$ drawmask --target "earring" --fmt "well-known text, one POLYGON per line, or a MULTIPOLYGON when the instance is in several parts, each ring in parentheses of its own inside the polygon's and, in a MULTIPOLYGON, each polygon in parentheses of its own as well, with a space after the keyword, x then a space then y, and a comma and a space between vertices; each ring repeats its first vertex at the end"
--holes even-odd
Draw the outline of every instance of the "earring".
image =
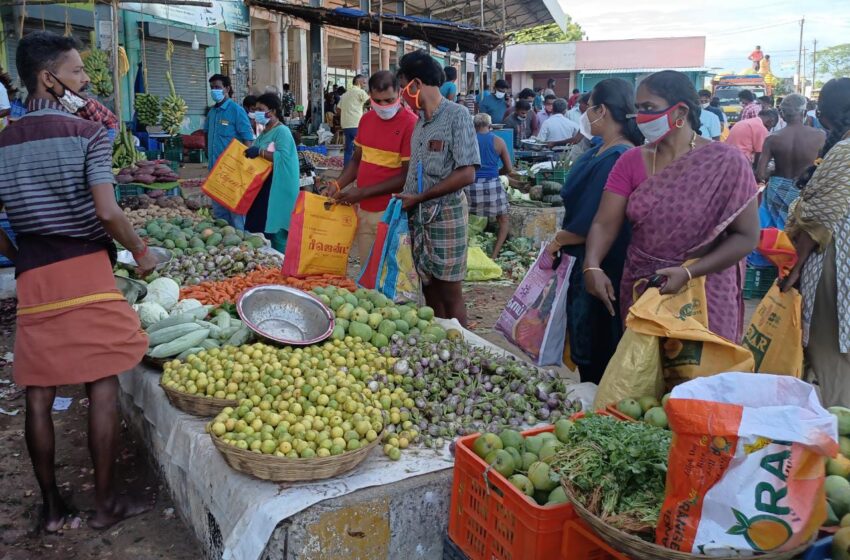
POLYGON ((685 123, 685 119, 684 118, 680 118, 675 121, 675 126, 680 129, 683 128, 683 127, 685 123))

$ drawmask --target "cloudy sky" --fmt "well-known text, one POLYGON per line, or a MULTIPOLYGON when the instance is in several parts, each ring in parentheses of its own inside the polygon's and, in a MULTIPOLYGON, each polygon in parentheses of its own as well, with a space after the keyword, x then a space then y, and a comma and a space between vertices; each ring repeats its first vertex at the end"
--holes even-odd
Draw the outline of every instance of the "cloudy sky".
POLYGON ((818 49, 838 44, 850 42, 850 0, 583 0, 558 0, 564 11, 580 24, 591 40, 698 35, 706 35, 706 66, 738 71, 748 65, 746 58, 756 44, 760 44, 765 52, 771 55, 773 73, 782 76, 792 76, 796 67, 800 28, 799 20, 805 16, 804 35, 804 46, 811 50, 814 38, 818 40, 818 49))

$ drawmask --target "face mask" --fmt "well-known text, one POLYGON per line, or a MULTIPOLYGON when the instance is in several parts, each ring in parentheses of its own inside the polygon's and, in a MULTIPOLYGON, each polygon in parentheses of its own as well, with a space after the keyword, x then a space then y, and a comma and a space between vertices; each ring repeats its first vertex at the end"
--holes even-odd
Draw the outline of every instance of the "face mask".
POLYGON ((414 82, 410 82, 402 91, 402 96, 407 104, 412 109, 417 111, 422 108, 420 104, 420 98, 421 90, 419 90, 414 94, 410 93, 410 88, 413 83, 414 82))
POLYGON ((671 114, 678 108, 685 105, 678 103, 664 110, 651 112, 647 111, 641 111, 637 113, 636 120, 639 129, 646 139, 648 143, 652 144, 660 141, 672 132, 675 125, 671 121, 671 114))
POLYGON ((225 95, 224 90, 218 89, 212 89, 211 92, 211 96, 214 102, 217 103, 221 102, 225 99, 225 95))
POLYGON ((592 124, 594 124, 602 119, 602 117, 600 117, 595 120, 591 122, 589 118, 589 114, 587 110, 585 113, 581 114, 580 121, 580 131, 583 136, 589 140, 593 138, 594 136, 592 132, 592 124))
POLYGON ((518 114, 517 119, 518 121, 522 122, 526 121, 527 116, 519 116, 518 114))
POLYGON ((392 105, 381 105, 372 100, 371 103, 372 108, 382 120, 390 120, 396 115, 401 108, 400 103, 400 99, 397 99, 392 105))
POLYGON ((710 103, 702 103, 701 106, 702 109, 707 109, 710 105, 710 103))
POLYGON ((502 99, 505 97, 506 93, 504 92, 496 91, 495 94, 494 94, 497 99, 502 99))
POLYGON ((253 117, 256 122, 261 125, 266 125, 271 120, 266 114, 266 112, 262 111, 254 111, 253 117))
POLYGON ((65 109, 67 111, 73 114, 77 113, 81 109, 87 104, 87 101, 75 93, 62 82, 53 74, 50 75, 64 88, 64 94, 60 96, 54 93, 51 88, 50 92, 65 109))

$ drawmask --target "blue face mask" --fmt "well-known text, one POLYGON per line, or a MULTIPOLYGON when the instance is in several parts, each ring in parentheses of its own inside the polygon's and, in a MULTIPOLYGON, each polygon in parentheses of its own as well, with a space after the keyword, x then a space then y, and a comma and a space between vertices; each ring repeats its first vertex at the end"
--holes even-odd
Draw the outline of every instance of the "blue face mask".
POLYGON ((211 96, 214 102, 218 103, 224 100, 225 98, 225 94, 223 90, 219 89, 212 89, 211 92, 211 96))
POLYGON ((253 117, 256 122, 261 125, 265 125, 269 122, 269 118, 264 111, 256 111, 253 113, 253 117))

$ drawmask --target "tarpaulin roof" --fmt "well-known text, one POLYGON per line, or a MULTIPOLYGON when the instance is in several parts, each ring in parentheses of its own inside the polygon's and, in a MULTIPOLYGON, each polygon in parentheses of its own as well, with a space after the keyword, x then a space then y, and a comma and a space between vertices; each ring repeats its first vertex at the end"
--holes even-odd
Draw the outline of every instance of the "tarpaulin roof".
POLYGON ((438 17, 458 23, 481 24, 482 17, 487 26, 501 31, 504 22, 504 32, 508 34, 536 26, 554 23, 566 32, 567 18, 558 0, 405 0, 406 13, 414 15, 438 17))
POLYGON ((487 54, 498 48, 504 42, 504 38, 500 33, 468 25, 416 16, 404 16, 392 14, 370 14, 354 8, 340 8, 330 9, 289 3, 282 0, 246 0, 247 4, 286 14, 311 23, 317 23, 377 34, 382 31, 386 35, 392 35, 407 40, 422 40, 441 50, 447 51, 472 53, 479 56, 487 54))

